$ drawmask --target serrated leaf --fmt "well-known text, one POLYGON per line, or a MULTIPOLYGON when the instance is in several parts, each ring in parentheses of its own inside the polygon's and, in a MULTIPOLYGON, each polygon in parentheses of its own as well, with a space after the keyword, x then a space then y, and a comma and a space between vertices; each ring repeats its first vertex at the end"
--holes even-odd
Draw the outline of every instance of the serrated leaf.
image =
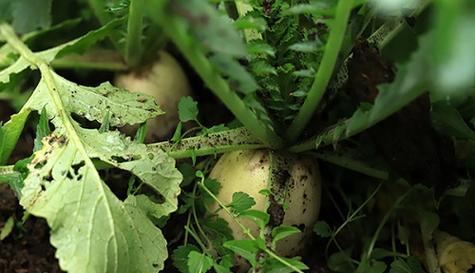
POLYGON ((270 219, 270 215, 267 213, 262 211, 256 210, 245 210, 247 211, 242 211, 239 215, 239 217, 242 217, 250 219, 256 223, 260 229, 264 229, 267 224, 269 223, 270 219))
POLYGON ((294 234, 300 233, 301 232, 298 228, 291 226, 280 226, 273 228, 271 233, 272 237, 272 244, 274 244, 283 239, 294 234))
POLYGON ((259 250, 259 248, 255 240, 231 240, 224 243, 223 246, 240 255, 248 261, 252 266, 256 266, 257 263, 256 256, 259 250))
POLYGON ((157 272, 163 265, 163 261, 167 258, 166 242, 161 232, 138 207, 134 196, 130 196, 123 202, 118 199, 101 179, 97 171, 85 152, 80 149, 75 140, 70 139, 63 135, 55 135, 45 138, 42 149, 36 153, 34 159, 29 167, 30 173, 26 179, 20 202, 31 214, 40 217, 46 218, 51 229, 51 244, 57 248, 56 255, 62 268, 70 273, 89 272, 157 272))
POLYGON ((41 71, 42 77, 31 98, 25 106, 26 109, 39 111, 44 109, 55 128, 54 132, 43 140, 43 148, 35 153, 33 161, 28 165, 29 173, 25 180, 20 203, 33 215, 46 218, 51 230, 51 244, 57 248, 56 254, 63 269, 71 273, 87 272, 108 273, 120 273, 137 272, 150 273, 159 271, 168 255, 165 240, 161 232, 149 218, 160 218, 177 209, 177 197, 180 192, 181 175, 175 167, 175 161, 161 150, 151 148, 123 136, 117 131, 100 133, 97 129, 84 129, 70 115, 74 113, 102 123, 105 114, 110 112, 110 124, 142 123, 159 108, 147 106, 148 98, 138 100, 135 96, 106 84, 95 88, 76 85, 58 75, 45 66, 41 71), (94 164, 92 159, 98 159, 120 169, 128 171, 153 190, 160 202, 154 202, 148 196, 142 195, 136 196, 130 195, 123 201, 119 200, 102 180, 94 164), (124 111, 136 113, 131 116, 123 117, 124 111), (96 109, 105 109, 102 113, 96 109), (75 95, 81 99, 74 99, 75 95))
POLYGON ((189 253, 188 258, 188 269, 190 273, 204 273, 209 271, 213 265, 213 259, 207 256, 206 254, 197 252, 199 251, 192 251, 189 253))
POLYGON ((249 209, 256 204, 253 198, 248 194, 243 192, 234 192, 232 196, 232 200, 230 204, 227 205, 236 213, 239 214, 249 209))
POLYGON ((199 111, 197 102, 193 100, 194 99, 189 96, 185 96, 187 97, 182 97, 179 102, 178 107, 179 117, 180 121, 185 122, 190 121, 197 120, 199 111))
MULTIPOLYGON (((109 126, 119 127, 128 124, 139 124, 144 122, 151 118, 163 113, 152 97, 147 95, 129 92, 123 89, 116 88, 107 82, 95 87, 82 86, 68 80, 52 72, 57 88, 56 92, 59 93, 69 112, 77 114, 91 121, 103 122, 106 114, 110 112, 109 126)), ((48 96, 48 88, 46 83, 43 79, 38 85, 26 106, 33 104, 37 107, 45 107, 51 118, 54 106, 51 102, 48 96)))
POLYGON ((26 109, 16 114, 12 115, 9 121, 3 125, 0 125, 0 165, 4 165, 7 161, 13 151, 22 132, 25 124, 28 118, 30 111, 26 109))
POLYGON ((318 235, 323 238, 327 238, 331 236, 332 232, 332 231, 329 225, 325 221, 321 221, 321 220, 316 222, 313 228, 313 231, 318 235))
POLYGON ((237 19, 234 23, 235 28, 239 30, 249 29, 253 29, 258 31, 261 32, 265 31, 267 27, 267 23, 265 19, 261 17, 247 16, 247 15, 237 19))
POLYGON ((189 245, 185 246, 180 246, 174 250, 172 255, 173 265, 182 273, 189 273, 188 266, 188 259, 189 261, 188 255, 193 251, 198 251, 200 250, 196 247, 192 245, 189 245))

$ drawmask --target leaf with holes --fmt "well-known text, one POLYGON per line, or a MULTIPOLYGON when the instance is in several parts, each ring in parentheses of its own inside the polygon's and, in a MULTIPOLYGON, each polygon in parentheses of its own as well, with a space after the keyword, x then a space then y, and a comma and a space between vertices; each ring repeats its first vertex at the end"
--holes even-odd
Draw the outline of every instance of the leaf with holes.
POLYGON ((42 148, 34 154, 34 158, 28 167, 30 172, 25 180, 20 203, 33 215, 45 218, 51 228, 51 242, 57 249, 56 255, 63 269, 71 273, 88 272, 118 273, 135 272, 156 272, 163 268, 163 263, 167 256, 166 242, 161 232, 150 219, 165 216, 177 209, 177 198, 180 193, 181 174, 175 167, 175 161, 159 149, 152 149, 123 136, 117 131, 103 131, 83 128, 73 118, 72 113, 100 123, 108 114, 110 126, 141 123, 161 113, 153 98, 134 94, 115 88, 108 83, 95 87, 88 87, 75 84, 61 77, 48 68, 43 67, 41 80, 30 99, 24 106, 25 111, 45 111, 48 118, 54 126, 53 133, 44 138, 42 148), (145 195, 129 196, 123 201, 119 200, 101 178, 92 159, 99 159, 117 168, 128 171, 137 177, 146 185, 156 193, 150 197, 145 195), (132 113, 124 116, 124 112, 132 113))

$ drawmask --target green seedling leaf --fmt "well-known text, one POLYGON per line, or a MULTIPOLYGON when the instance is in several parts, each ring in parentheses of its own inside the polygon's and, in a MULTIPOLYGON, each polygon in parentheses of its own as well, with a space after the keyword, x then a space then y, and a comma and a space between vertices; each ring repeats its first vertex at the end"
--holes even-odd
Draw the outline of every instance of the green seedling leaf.
POLYGON ((199 253, 198 251, 193 250, 189 253, 188 258, 188 269, 190 273, 204 273, 209 271, 212 267, 214 263, 213 259, 203 253, 199 253))
POLYGON ((182 273, 190 273, 188 266, 189 254, 193 251, 199 252, 198 251, 200 250, 198 248, 192 245, 188 245, 186 246, 180 246, 174 250, 172 255, 171 257, 173 261, 173 265, 182 273))
POLYGON ((327 238, 331 236, 332 232, 332 230, 328 224, 327 222, 321 220, 314 224, 313 230, 316 234, 323 238, 327 238))
POLYGON ((278 226, 273 229, 271 233, 272 237, 272 244, 274 245, 279 241, 287 237, 301 232, 298 228, 291 226, 278 226))
POLYGON ((252 266, 256 266, 257 262, 256 257, 260 249, 256 241, 254 240, 231 240, 224 243, 223 246, 227 248, 246 259, 252 266))
POLYGON ((265 212, 257 210, 248 210, 241 212, 239 215, 239 217, 243 217, 248 218, 255 222, 259 227, 261 230, 265 228, 265 226, 269 223, 270 219, 270 215, 265 212))
POLYGON ((181 140, 182 136, 182 130, 183 124, 182 122, 178 122, 178 124, 172 137, 170 140, 174 143, 178 143, 181 140))
POLYGON ((22 132, 29 115, 31 111, 24 109, 18 113, 11 116, 10 120, 3 125, 0 125, 0 165, 4 165, 7 161, 13 151, 22 132))
POLYGON ((231 203, 228 205, 235 213, 239 214, 249 209, 256 204, 254 199, 249 195, 247 193, 241 192, 235 192, 233 194, 231 203))
POLYGON ((9 217, 2 228, 1 227, 0 234, 0 241, 4 240, 4 239, 10 235, 13 230, 15 223, 14 217, 12 216, 10 217, 9 217))
MULTIPOLYGON (((221 188, 221 184, 216 180, 207 178, 204 182, 205 187, 209 190, 215 195, 217 195, 219 192, 221 188)), ((203 191, 202 190, 203 198, 203 202, 206 204, 211 204, 215 202, 215 201, 207 192, 203 191)))
POLYGON ((197 102, 193 100, 190 96, 186 96, 181 98, 178 105, 179 117, 180 121, 185 122, 190 121, 197 120, 198 114, 199 112, 197 102))

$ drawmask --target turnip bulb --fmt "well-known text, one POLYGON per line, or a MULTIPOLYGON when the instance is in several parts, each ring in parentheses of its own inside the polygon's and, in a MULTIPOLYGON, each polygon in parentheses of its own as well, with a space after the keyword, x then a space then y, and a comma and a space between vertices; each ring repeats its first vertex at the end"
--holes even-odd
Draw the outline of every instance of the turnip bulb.
MULTIPOLYGON (((158 60, 145 69, 140 70, 118 75, 115 79, 114 84, 119 87, 126 89, 132 92, 137 92, 153 96, 165 114, 148 121, 148 132, 146 138, 147 142, 155 141, 163 139, 171 135, 179 120, 178 115, 178 104, 181 97, 191 95, 191 88, 187 77, 183 69, 173 56, 163 50, 158 53, 158 60)), ((128 134, 133 134, 137 127, 133 128, 127 127, 124 131, 128 134)))
MULTIPOLYGON (((225 204, 231 203, 234 192, 244 192, 253 197, 256 203, 251 209, 266 211, 271 217, 269 224, 270 228, 281 225, 294 226, 299 228, 302 232, 288 237, 278 242, 276 248, 277 253, 284 256, 295 256, 302 251, 316 221, 320 210, 321 190, 321 179, 316 161, 302 156, 282 154, 268 150, 249 150, 245 151, 236 151, 224 154, 218 161, 210 173, 210 178, 215 179, 221 183, 221 188, 217 198, 225 204)), ((219 210, 218 215, 228 222, 232 231, 235 239, 248 239, 242 230, 224 210, 219 210)), ((239 218, 242 223, 251 230, 254 236, 260 234, 257 225, 247 219, 239 218)), ((218 205, 214 204, 210 211, 216 211, 218 205)))

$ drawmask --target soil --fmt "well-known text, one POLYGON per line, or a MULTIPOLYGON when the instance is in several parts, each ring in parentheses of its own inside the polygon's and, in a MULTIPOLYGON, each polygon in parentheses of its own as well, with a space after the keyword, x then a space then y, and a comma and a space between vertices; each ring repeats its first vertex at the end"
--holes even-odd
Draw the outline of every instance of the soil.
MULTIPOLYGON (((54 249, 49 242, 49 229, 45 221, 34 217, 29 217, 24 224, 16 226, 11 234, 2 241, 0 241, 0 273, 57 273, 62 272, 59 267, 58 262, 54 256, 54 249)), ((3 227, 7 219, 12 215, 17 219, 21 219, 23 212, 14 193, 5 185, 0 185, 0 228, 3 227)))

